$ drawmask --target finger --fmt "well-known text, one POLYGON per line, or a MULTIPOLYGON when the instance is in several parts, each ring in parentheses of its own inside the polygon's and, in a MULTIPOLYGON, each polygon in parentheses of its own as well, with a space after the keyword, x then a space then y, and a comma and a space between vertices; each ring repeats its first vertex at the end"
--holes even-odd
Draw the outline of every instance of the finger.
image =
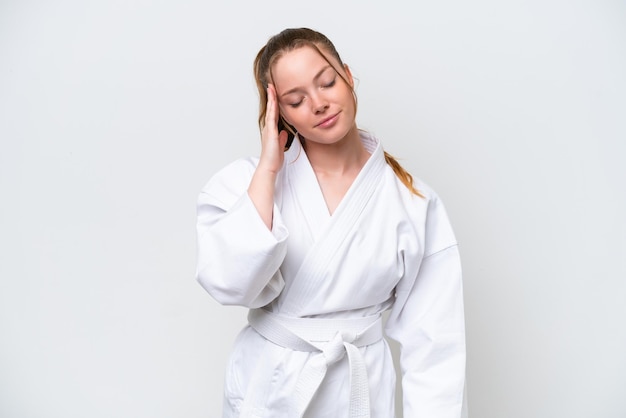
POLYGON ((274 104, 272 84, 268 84, 268 86, 266 90, 267 96, 266 112, 265 119, 266 125, 270 122, 273 115, 274 104))
POLYGON ((272 127, 277 125, 278 119, 278 107, 276 99, 276 92, 274 86, 271 84, 269 84, 267 90, 268 99, 266 113, 266 125, 271 124, 272 127))

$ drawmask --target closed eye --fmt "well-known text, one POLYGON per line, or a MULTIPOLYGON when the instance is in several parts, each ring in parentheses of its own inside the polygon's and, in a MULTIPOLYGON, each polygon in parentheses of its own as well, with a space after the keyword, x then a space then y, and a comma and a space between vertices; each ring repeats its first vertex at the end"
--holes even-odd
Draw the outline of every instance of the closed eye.
POLYGON ((335 77, 328 83, 322 85, 323 88, 329 88, 334 86, 336 82, 336 77, 335 77))
POLYGON ((287 105, 293 108, 296 108, 300 106, 302 104, 303 100, 298 101, 300 102, 294 103, 290 103, 287 105))

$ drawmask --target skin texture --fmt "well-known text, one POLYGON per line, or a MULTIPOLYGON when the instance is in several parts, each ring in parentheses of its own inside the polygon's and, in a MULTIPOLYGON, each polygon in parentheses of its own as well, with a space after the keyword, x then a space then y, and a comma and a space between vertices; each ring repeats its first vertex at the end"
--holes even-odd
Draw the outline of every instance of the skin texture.
MULTIPOLYGON (((301 137, 305 139, 305 150, 315 173, 330 214, 332 214, 369 157, 361 142, 355 120, 356 110, 352 89, 353 79, 347 66, 343 67, 343 75, 349 83, 345 82, 320 54, 311 47, 304 46, 285 53, 275 63, 271 69, 273 84, 269 84, 267 91, 268 97, 265 125, 261 134, 262 147, 260 160, 248 190, 248 194, 267 227, 271 229, 272 223, 273 201, 276 176, 282 166, 287 135, 285 131, 278 132, 277 124, 280 113, 286 121, 295 127, 301 137)), ((336 68, 342 68, 334 58, 327 55, 336 68)))

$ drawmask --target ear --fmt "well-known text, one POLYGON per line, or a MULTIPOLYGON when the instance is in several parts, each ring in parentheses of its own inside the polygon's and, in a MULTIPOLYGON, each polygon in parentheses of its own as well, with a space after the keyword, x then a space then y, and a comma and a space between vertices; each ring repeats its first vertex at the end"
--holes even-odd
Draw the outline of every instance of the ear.
POLYGON ((353 77, 350 70, 349 66, 346 64, 344 64, 344 70, 346 74, 346 77, 351 87, 354 88, 354 82, 353 77))

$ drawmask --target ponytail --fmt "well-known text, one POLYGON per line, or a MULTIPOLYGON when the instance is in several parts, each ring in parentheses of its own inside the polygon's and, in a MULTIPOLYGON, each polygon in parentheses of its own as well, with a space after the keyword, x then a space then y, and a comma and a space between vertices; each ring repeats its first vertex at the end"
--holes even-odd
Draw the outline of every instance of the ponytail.
POLYGON ((384 155, 386 163, 391 167, 396 175, 405 186, 414 194, 423 198, 424 196, 414 187, 413 182, 413 178, 410 173, 405 170, 398 162, 393 156, 385 151, 384 155))

